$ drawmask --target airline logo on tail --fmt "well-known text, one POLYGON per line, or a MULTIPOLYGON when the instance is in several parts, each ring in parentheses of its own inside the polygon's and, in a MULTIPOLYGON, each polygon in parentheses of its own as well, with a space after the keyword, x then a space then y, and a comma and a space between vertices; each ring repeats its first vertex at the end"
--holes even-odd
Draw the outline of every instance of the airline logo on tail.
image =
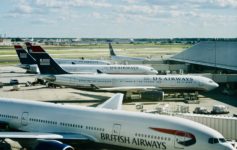
POLYGON ((179 140, 179 142, 176 138, 176 142, 180 144, 181 145, 186 146, 190 146, 195 144, 196 142, 196 137, 191 133, 183 131, 175 130, 171 129, 159 128, 154 128, 150 127, 150 129, 163 133, 174 135, 178 137, 182 137, 186 140, 179 140))
POLYGON ((50 59, 40 59, 40 65, 45 66, 50 66, 50 59))
POLYGON ((20 53, 20 58, 27 58, 27 53, 20 53))

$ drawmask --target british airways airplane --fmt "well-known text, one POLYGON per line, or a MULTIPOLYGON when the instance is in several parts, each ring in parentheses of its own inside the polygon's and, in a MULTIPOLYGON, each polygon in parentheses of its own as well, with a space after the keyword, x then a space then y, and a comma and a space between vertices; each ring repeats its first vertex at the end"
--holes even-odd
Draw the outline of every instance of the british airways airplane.
POLYGON ((165 116, 154 114, 149 114, 138 112, 129 112, 121 110, 123 94, 116 94, 108 100, 95 108, 89 107, 74 106, 32 101, 28 100, 7 99, 1 98, 0 101, 0 124, 2 128, 14 130, 16 132, 8 131, 0 131, 0 139, 9 138, 25 143, 25 147, 37 150, 72 150, 75 148, 80 148, 77 143, 81 141, 90 142, 108 147, 109 146, 113 146, 121 149, 125 148, 155 150, 198 150, 202 149, 209 150, 235 150, 230 144, 226 142, 223 136, 215 130, 201 124, 188 120, 171 116, 165 116))
POLYGON ((116 55, 116 53, 115 53, 111 43, 109 43, 110 56, 112 60, 119 61, 146 61, 150 60, 146 58, 136 57, 121 56, 116 55))

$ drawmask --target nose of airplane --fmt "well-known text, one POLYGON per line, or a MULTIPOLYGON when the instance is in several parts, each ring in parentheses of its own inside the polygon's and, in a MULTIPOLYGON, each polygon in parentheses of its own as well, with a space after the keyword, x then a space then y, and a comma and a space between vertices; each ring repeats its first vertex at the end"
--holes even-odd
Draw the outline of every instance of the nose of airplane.
POLYGON ((156 70, 153 71, 154 74, 158 74, 158 71, 156 70))
POLYGON ((225 150, 235 150, 235 148, 230 144, 226 145, 225 146, 225 150))
POLYGON ((219 84, 214 82, 213 86, 214 88, 218 88, 219 86, 219 84))
POLYGON ((209 85, 208 88, 209 86, 208 90, 212 90, 219 87, 219 84, 215 82, 211 83, 213 84, 209 84, 209 85))

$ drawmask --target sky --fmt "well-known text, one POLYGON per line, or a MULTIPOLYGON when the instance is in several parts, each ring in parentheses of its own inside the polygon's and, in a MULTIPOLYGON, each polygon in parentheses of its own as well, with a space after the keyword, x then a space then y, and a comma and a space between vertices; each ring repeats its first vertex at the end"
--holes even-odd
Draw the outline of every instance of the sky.
POLYGON ((10 37, 60 37, 89 38, 197 38, 237 38, 237 0, 1 0, 0 9, 0 35, 10 37))

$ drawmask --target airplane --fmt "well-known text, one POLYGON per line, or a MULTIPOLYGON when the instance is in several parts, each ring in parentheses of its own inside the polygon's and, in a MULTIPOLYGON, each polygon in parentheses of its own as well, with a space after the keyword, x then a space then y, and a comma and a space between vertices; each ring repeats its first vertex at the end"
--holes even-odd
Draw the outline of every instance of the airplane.
MULTIPOLYGON (((90 60, 82 58, 81 60, 79 59, 63 59, 55 58, 55 61, 60 64, 78 64, 93 65, 110 65, 111 63, 107 61, 101 60, 90 60)), ((29 42, 27 42, 25 43, 29 54, 34 58, 34 54, 32 54, 32 44, 29 42)))
POLYGON ((116 55, 116 53, 115 53, 111 43, 109 43, 110 56, 112 60, 119 61, 147 61, 150 59, 138 57, 134 57, 120 56, 116 55))
POLYGON ((37 64, 41 73, 38 78, 46 80, 54 84, 59 85, 67 86, 75 88, 86 89, 100 91, 106 91, 125 92, 126 96, 130 96, 132 92, 139 93, 143 91, 153 90, 166 91, 164 92, 172 91, 179 92, 177 91, 185 92, 208 91, 218 87, 219 85, 212 80, 208 78, 200 76, 190 75, 124 75, 102 74, 71 74, 66 71, 56 63, 53 59, 49 59, 47 54, 43 52, 39 52, 34 54, 38 57, 37 64))
POLYGON ((99 146, 104 148, 113 147, 121 149, 130 148, 130 149, 163 150, 177 150, 181 149, 186 150, 198 150, 202 149, 209 150, 234 150, 233 146, 225 140, 225 139, 218 131, 193 121, 172 116, 168 116, 138 112, 121 111, 123 96, 123 94, 118 93, 97 107, 89 107, 64 105, 51 103, 16 99, 0 98, 0 124, 2 128, 0 135, 1 139, 9 138, 23 143, 24 148, 29 148, 37 150, 74 150, 74 148, 80 148, 80 142, 84 142, 91 143, 90 146, 99 146))
POLYGON ((14 45, 14 47, 18 56, 19 60, 21 64, 17 66, 19 67, 27 70, 27 72, 31 73, 35 73, 39 72, 37 64, 35 59, 28 53, 27 53, 25 49, 23 49, 21 45, 14 45))
MULTIPOLYGON (((96 65, 80 64, 60 64, 61 67, 68 72, 73 73, 98 73, 98 69, 101 73, 114 74, 156 74, 158 73, 154 68, 146 66, 140 65, 107 65, 99 64, 101 65, 95 64, 96 65)), ((48 55, 49 59, 53 59, 39 46, 31 46, 31 51, 38 52, 44 52, 48 55)), ((28 72, 36 73, 37 72, 38 74, 38 69, 37 65, 34 65, 30 64, 28 68, 28 72)), ((32 55, 28 54, 20 45, 16 45, 17 49, 16 48, 17 52, 20 51, 25 53, 25 55, 31 55, 29 56, 33 55, 36 58, 35 54, 31 52, 31 54, 32 55)), ((29 59, 36 64, 36 60, 31 57, 27 58, 29 59)), ((19 57, 20 60, 23 58, 19 57)))
MULTIPOLYGON (((27 52, 21 45, 14 45, 14 47, 15 49, 21 64, 17 66, 19 67, 27 70, 28 73, 39 73, 38 67, 36 63, 36 61, 32 55, 27 52)), ((108 65, 110 64, 105 61, 93 60, 87 60, 69 59, 55 59, 56 62, 60 64, 65 65, 64 63, 69 64, 84 64, 93 66, 94 65, 108 65)))
MULTIPOLYGON (((113 74, 149 74, 158 74, 158 72, 153 68, 148 66, 140 65, 92 65, 76 64, 74 65, 63 64, 59 65, 67 72, 74 73, 98 73, 98 70, 100 73, 113 74)), ((48 59, 52 60, 53 58, 45 52, 45 50, 40 47, 42 46, 31 46, 32 53, 31 53, 34 57, 36 59, 40 59, 39 55, 36 53, 40 53, 40 54, 44 53, 44 55, 48 57, 48 59)))

